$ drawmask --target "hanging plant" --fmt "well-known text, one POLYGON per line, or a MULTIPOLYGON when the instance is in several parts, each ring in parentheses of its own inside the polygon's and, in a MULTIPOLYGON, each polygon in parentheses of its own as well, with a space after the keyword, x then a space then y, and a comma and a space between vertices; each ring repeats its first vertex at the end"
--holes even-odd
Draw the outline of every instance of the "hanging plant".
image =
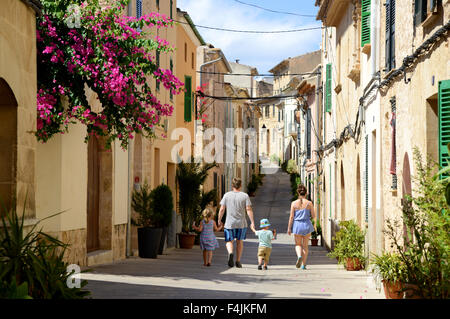
POLYGON ((174 50, 166 40, 152 35, 150 28, 167 28, 173 26, 173 21, 161 14, 153 12, 137 18, 124 15, 128 0, 102 1, 101 7, 98 0, 87 1, 67 0, 41 0, 43 16, 37 18, 37 58, 38 64, 37 123, 36 137, 44 143, 57 133, 67 132, 70 123, 83 123, 87 128, 86 140, 91 136, 105 136, 107 149, 116 138, 120 141, 123 148, 127 147, 129 140, 139 133, 147 137, 154 137, 154 127, 160 125, 161 117, 172 116, 173 106, 159 101, 152 92, 148 81, 152 78, 159 82, 173 94, 179 94, 183 85, 170 70, 158 68, 155 57, 157 52, 170 52, 174 50), (94 109, 88 102, 86 92, 87 88, 94 92, 101 105, 101 110, 94 109), (77 10, 69 10, 75 5, 77 10), (76 23, 68 23, 74 19, 76 23))

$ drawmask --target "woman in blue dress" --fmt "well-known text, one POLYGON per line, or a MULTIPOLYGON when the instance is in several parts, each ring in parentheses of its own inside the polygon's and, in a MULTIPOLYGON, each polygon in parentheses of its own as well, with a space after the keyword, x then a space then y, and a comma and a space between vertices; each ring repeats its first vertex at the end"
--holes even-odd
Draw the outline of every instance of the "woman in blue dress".
POLYGON ((295 249, 297 256, 296 268, 306 269, 306 264, 308 256, 308 247, 310 235, 315 229, 310 219, 315 219, 315 213, 313 204, 306 199, 307 191, 306 187, 303 185, 299 185, 297 191, 299 198, 291 203, 290 215, 288 227, 288 235, 294 234, 295 242, 295 249))

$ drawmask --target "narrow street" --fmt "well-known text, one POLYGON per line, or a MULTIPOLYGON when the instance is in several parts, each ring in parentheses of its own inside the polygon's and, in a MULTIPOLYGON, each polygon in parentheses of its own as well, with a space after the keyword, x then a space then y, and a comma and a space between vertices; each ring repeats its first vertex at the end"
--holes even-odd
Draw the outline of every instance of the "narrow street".
POLYGON ((258 270, 256 257, 258 242, 253 233, 249 230, 245 242, 241 268, 229 268, 227 264, 227 254, 224 241, 223 232, 216 233, 221 247, 214 252, 212 267, 203 267, 202 255, 198 245, 191 250, 181 249, 170 249, 156 259, 143 259, 135 257, 115 263, 92 267, 92 272, 83 274, 82 278, 89 282, 85 289, 91 290, 93 298, 126 298, 135 299, 139 298, 190 299, 238 299, 289 298, 366 299, 385 298, 376 290, 371 277, 365 271, 349 272, 326 256, 327 251, 322 247, 310 247, 307 271, 295 268, 296 259, 292 237, 288 236, 286 232, 291 197, 289 175, 280 171, 275 174, 267 174, 264 179, 264 184, 258 190, 256 196, 251 198, 255 216, 255 223, 257 228, 261 218, 268 218, 273 226, 278 232, 277 240, 273 241, 273 250, 268 270, 258 270))

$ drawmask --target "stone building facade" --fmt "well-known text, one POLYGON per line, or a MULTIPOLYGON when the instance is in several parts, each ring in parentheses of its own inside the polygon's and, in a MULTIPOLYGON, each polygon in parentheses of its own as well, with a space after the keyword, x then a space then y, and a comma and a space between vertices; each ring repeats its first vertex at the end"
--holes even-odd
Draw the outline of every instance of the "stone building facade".
POLYGON ((36 161, 35 161, 37 142, 33 132, 36 128, 36 98, 37 86, 36 79, 37 75, 36 56, 36 13, 23 2, 15 0, 7 0, 2 2, 0 13, 0 138, 0 146, 2 150, 0 157, 0 197, 4 205, 8 208, 15 208, 21 213, 25 207, 28 218, 27 224, 33 224, 36 216, 35 198, 36 176, 36 161))
POLYGON ((206 105, 204 114, 206 115, 205 121, 198 120, 196 124, 196 134, 200 135, 203 142, 195 144, 202 145, 197 151, 204 155, 205 148, 211 159, 216 159, 217 166, 209 171, 209 174, 204 184, 204 190, 207 191, 216 188, 219 199, 225 192, 226 179, 225 174, 226 170, 225 166, 226 142, 226 124, 225 117, 227 101, 223 99, 217 99, 211 97, 225 97, 224 75, 232 72, 231 67, 221 49, 217 48, 210 44, 198 47, 197 52, 198 70, 200 71, 197 75, 197 83, 201 86, 205 86, 204 93, 209 96, 205 100, 206 105), (209 137, 208 132, 213 133, 212 129, 216 129, 218 135, 211 134, 209 137), (213 145, 215 150, 209 152, 213 145))
POLYGON ((424 1, 390 0, 385 7, 381 6, 380 15, 380 42, 391 46, 380 51, 381 70, 379 87, 381 98, 382 142, 384 146, 382 160, 382 177, 384 181, 383 196, 383 207, 386 219, 401 216, 402 204, 408 195, 415 195, 414 179, 417 169, 414 159, 414 148, 418 149, 424 160, 427 156, 441 166, 446 165, 445 158, 449 158, 446 148, 447 123, 446 110, 449 104, 450 84, 450 1, 424 1), (435 34, 441 34, 438 39, 435 34))
POLYGON ((338 228, 338 221, 353 219, 367 232, 365 253, 374 252, 378 253, 389 248, 383 233, 387 218, 400 217, 405 196, 414 194, 413 176, 416 169, 413 162, 413 150, 416 146, 424 156, 428 155, 436 161, 442 161, 442 155, 445 125, 440 124, 444 118, 442 105, 446 103, 443 87, 447 84, 450 77, 448 40, 449 24, 449 1, 369 0, 360 1, 342 0, 317 0, 315 4, 319 7, 318 17, 325 27, 322 34, 323 96, 323 134, 324 138, 322 166, 323 170, 322 185, 323 210, 326 214, 324 232, 327 246, 333 247, 332 237, 338 228))

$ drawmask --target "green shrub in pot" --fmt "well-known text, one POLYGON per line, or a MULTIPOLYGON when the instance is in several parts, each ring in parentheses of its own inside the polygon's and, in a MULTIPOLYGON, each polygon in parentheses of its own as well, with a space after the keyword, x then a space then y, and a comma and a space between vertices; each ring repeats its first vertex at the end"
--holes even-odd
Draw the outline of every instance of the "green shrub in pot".
POLYGON ((365 241, 365 233, 352 219, 347 221, 340 221, 339 223, 340 229, 333 238, 335 244, 334 249, 327 255, 331 258, 337 258, 340 264, 346 265, 348 261, 352 262, 356 268, 359 263, 362 267, 365 263, 366 259, 364 251, 365 241))

